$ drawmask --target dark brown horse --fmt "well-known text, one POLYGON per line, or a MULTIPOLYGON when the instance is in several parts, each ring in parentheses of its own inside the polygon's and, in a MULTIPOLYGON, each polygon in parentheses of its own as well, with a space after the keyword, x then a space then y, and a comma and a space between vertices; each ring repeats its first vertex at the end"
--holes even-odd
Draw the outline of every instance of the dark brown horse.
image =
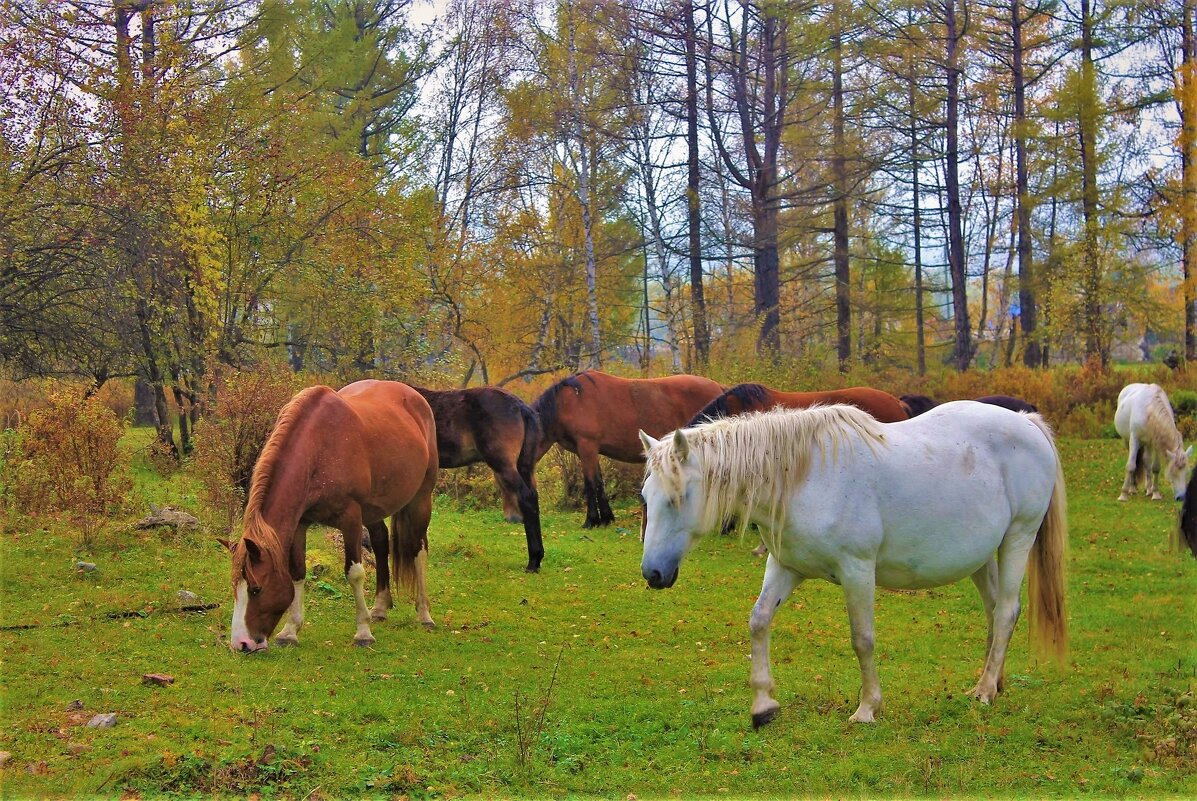
POLYGON ((1176 548, 1180 551, 1180 543, 1183 542, 1197 559, 1197 470, 1194 470, 1188 482, 1180 515, 1179 524, 1176 534, 1176 548))
POLYGON ((326 386, 311 387, 296 394, 280 412, 256 465, 244 518, 244 533, 237 543, 225 543, 232 555, 232 582, 235 599, 230 648, 248 653, 263 648, 285 612, 289 618, 275 642, 294 645, 303 620, 306 532, 311 523, 339 528, 344 538, 345 571, 356 601, 356 645, 374 643, 368 621, 385 619, 391 600, 388 564, 402 585, 415 589, 417 617, 425 626, 432 626, 425 586, 427 533, 438 466, 435 425, 430 405, 413 389, 402 383, 369 380, 353 383, 337 392, 326 386), (377 562, 377 589, 373 611, 366 609, 361 548, 363 525, 368 529, 377 562), (392 517, 389 550, 385 519, 392 517))
POLYGON ((743 383, 726 390, 703 408, 687 424, 691 426, 708 421, 755 411, 767 411, 777 407, 798 409, 807 408, 813 405, 848 404, 867 412, 880 422, 896 422, 908 419, 908 415, 898 398, 882 391, 868 387, 858 387, 836 390, 805 392, 781 392, 756 383, 743 383))
MULTIPOLYGON (((1024 400, 1015 397, 1004 395, 986 395, 975 399, 976 401, 1002 407, 1017 412, 1033 413, 1038 412, 1037 407, 1024 400)), ((937 401, 925 395, 901 395, 900 400, 911 418, 922 414, 938 405, 937 401)))
POLYGON ((535 412, 514 394, 497 387, 486 387, 441 391, 414 387, 428 402, 435 417, 439 467, 456 468, 483 462, 493 471, 505 499, 513 498, 524 526, 528 553, 527 572, 537 572, 544 556, 538 499, 534 478, 536 451, 540 438, 540 428, 535 412))
POLYGON ((599 454, 620 461, 638 464, 644 461, 643 447, 638 435, 641 430, 657 438, 685 425, 694 413, 722 391, 722 386, 707 378, 690 375, 677 375, 653 379, 625 379, 594 370, 588 370, 557 381, 533 402, 532 407, 539 417, 543 434, 536 456, 537 462, 555 443, 578 455, 582 465, 587 511, 584 528, 606 525, 614 520, 599 468, 599 454))

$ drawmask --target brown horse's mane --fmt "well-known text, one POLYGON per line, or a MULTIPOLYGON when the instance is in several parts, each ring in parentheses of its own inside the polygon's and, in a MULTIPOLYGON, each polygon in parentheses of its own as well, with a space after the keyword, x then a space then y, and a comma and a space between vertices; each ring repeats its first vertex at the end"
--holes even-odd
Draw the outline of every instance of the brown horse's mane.
POLYGON ((538 417, 542 436, 552 437, 557 424, 557 394, 563 388, 567 387, 573 389, 576 393, 581 394, 582 386, 578 379, 586 373, 583 372, 564 377, 553 384, 536 398, 532 403, 531 407, 538 417))
MULTIPOLYGON (((312 398, 329 388, 321 386, 314 386, 302 390, 292 397, 279 413, 271 433, 259 456, 254 468, 252 481, 243 520, 242 539, 250 539, 264 551, 280 557, 285 549, 276 530, 262 518, 261 511, 282 454, 282 450, 301 415, 312 398)), ((234 554, 234 571, 237 575, 237 569, 246 557, 246 549, 238 549, 234 554)))
POLYGON ((741 383, 726 390, 702 408, 686 426, 691 427, 704 423, 728 417, 732 414, 729 404, 729 399, 733 398, 740 403, 741 409, 745 409, 757 404, 763 404, 768 401, 769 389, 760 383, 741 383))

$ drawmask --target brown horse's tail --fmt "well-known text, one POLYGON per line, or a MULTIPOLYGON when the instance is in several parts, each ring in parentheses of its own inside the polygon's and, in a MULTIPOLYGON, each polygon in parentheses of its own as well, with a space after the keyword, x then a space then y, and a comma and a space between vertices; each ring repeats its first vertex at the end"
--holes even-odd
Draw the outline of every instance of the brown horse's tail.
POLYGON ((401 589, 410 596, 415 594, 419 554, 428 550, 427 525, 417 525, 416 512, 417 503, 411 502, 393 516, 390 534, 391 546, 390 551, 391 571, 396 587, 401 589))
POLYGON ((1068 654, 1067 617, 1065 591, 1068 541, 1066 492, 1062 464, 1050 428, 1038 414, 1030 414, 1026 417, 1042 431, 1051 444, 1056 463, 1056 475, 1049 505, 1031 550, 1028 566, 1028 592, 1030 628, 1033 644, 1040 653, 1049 654, 1060 664, 1064 663, 1068 654))
POLYGON ((517 459, 517 471, 526 480, 534 476, 541 445, 544 434, 538 414, 528 404, 520 403, 520 411, 523 418, 524 428, 524 437, 520 452, 517 459))

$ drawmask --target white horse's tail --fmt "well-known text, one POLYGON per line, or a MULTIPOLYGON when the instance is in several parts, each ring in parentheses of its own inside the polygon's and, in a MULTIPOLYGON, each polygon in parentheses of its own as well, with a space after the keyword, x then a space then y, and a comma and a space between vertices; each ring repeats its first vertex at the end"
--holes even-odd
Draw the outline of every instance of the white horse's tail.
POLYGON ((1049 506, 1032 547, 1028 564, 1028 613, 1033 645, 1041 654, 1049 654, 1060 664, 1064 663, 1068 654, 1067 616, 1065 592, 1068 540, 1067 521, 1067 505, 1062 463, 1050 428, 1039 414, 1029 414, 1028 419, 1041 429, 1051 445, 1056 461, 1056 475, 1049 506))

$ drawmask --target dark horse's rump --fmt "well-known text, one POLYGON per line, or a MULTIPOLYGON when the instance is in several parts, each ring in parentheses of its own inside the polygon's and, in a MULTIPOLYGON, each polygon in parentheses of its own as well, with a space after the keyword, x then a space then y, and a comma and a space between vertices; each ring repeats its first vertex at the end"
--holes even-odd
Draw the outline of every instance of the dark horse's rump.
POLYGON ((1178 535, 1188 547, 1196 559, 1197 557, 1197 469, 1190 477, 1187 487, 1184 500, 1180 514, 1178 535))
POLYGON ((723 390, 718 383, 700 376, 677 375, 654 379, 625 379, 594 370, 589 370, 559 380, 542 393, 531 405, 540 420, 543 437, 536 456, 537 462, 555 443, 578 455, 582 464, 587 505, 586 528, 604 525, 614 520, 602 481, 598 460, 600 454, 619 461, 635 463, 643 461, 643 447, 637 434, 641 430, 657 438, 685 425, 695 412, 723 390))
MULTIPOLYGON (((1037 407, 1021 399, 1012 396, 1002 395, 986 395, 975 399, 976 401, 1008 409, 1017 412, 1033 413, 1038 411, 1037 407)), ((902 395, 899 399, 912 417, 922 414, 938 405, 937 401, 925 395, 902 395)))
POLYGON ((544 555, 538 501, 534 478, 536 451, 542 436, 536 413, 514 394, 497 387, 484 387, 441 391, 416 387, 417 391, 429 402, 436 422, 440 468, 455 468, 483 462, 492 469, 502 491, 516 500, 524 524, 528 553, 527 571, 534 572, 538 570, 544 555))
POLYGON ((818 404, 826 405, 840 403, 852 405, 872 415, 881 422, 895 422, 907 419, 908 415, 903 405, 897 398, 882 391, 868 387, 856 387, 839 390, 804 392, 781 392, 756 383, 742 383, 726 390, 700 410, 687 424, 691 426, 708 421, 755 411, 766 411, 778 406, 799 409, 818 404))
POLYGON ((1004 395, 988 395, 976 398, 977 401, 991 405, 997 406, 1017 412, 1034 413, 1038 412, 1037 407, 1024 400, 1015 397, 1004 395))

